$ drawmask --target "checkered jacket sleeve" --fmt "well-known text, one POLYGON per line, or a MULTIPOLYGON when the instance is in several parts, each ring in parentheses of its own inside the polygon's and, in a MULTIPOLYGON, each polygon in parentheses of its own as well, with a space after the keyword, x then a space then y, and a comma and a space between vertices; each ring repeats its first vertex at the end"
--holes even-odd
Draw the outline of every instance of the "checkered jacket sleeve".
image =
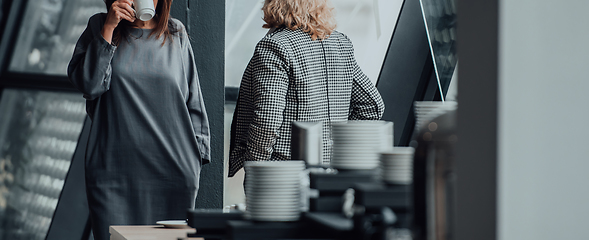
POLYGON ((384 103, 379 93, 367 76, 362 72, 355 59, 353 59, 353 72, 354 80, 352 84, 352 92, 350 100, 349 120, 368 120, 381 119, 384 112, 384 103))
POLYGON ((286 103, 286 96, 289 84, 288 69, 288 54, 282 46, 277 42, 269 38, 264 38, 257 46, 252 60, 251 85, 251 100, 253 115, 247 133, 248 136, 247 143, 248 154, 251 159, 262 160, 269 160, 279 135, 278 131, 283 123, 283 115, 286 103))
POLYGON ((257 45, 254 53, 242 77, 237 103, 232 122, 229 161, 229 177, 233 176, 242 167, 245 161, 287 160, 291 158, 290 142, 292 121, 324 121, 323 136, 323 163, 329 163, 331 154, 331 140, 329 122, 345 121, 351 119, 377 120, 381 118, 384 110, 384 105, 378 91, 358 66, 355 60, 351 41, 344 35, 336 31, 329 38, 322 41, 312 40, 309 34, 298 30, 291 30, 282 28, 267 34, 257 45))

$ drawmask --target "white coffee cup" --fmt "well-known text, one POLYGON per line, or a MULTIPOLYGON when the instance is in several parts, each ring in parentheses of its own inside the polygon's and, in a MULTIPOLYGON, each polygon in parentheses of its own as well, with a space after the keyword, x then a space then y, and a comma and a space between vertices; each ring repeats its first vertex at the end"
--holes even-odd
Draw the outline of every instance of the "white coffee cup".
POLYGON ((133 2, 135 13, 136 11, 136 18, 137 18, 142 21, 147 21, 151 19, 152 19, 155 14, 155 8, 153 2, 153 0, 134 0, 134 4, 133 2))

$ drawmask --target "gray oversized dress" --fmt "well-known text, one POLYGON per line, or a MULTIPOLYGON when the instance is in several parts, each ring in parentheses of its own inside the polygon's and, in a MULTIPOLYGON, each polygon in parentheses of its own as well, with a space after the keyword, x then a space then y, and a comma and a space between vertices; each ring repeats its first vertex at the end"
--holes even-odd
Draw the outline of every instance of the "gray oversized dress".
POLYGON ((106 42, 100 33, 107 14, 97 14, 90 18, 87 28, 78 41, 68 69, 69 79, 84 95, 87 100, 87 111, 92 121, 86 156, 86 183, 93 230, 96 240, 109 239, 108 226, 116 225, 155 224, 157 220, 176 219, 185 219, 187 209, 194 207, 199 184, 199 177, 201 165, 210 161, 210 140, 209 125, 200 87, 191 46, 182 24, 176 20, 172 20, 181 31, 162 46, 163 38, 148 37, 151 29, 131 29, 129 41, 123 41, 116 47, 106 42))

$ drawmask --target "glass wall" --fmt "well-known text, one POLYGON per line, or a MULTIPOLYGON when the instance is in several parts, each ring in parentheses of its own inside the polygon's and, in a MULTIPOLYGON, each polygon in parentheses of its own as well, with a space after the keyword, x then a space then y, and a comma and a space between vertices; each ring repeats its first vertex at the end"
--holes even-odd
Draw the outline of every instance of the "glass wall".
POLYGON ((420 0, 425 23, 427 27, 427 34, 434 61, 434 66, 440 90, 449 86, 454 73, 458 60, 456 49, 456 7, 455 0, 420 0))
MULTIPOLYGON (((393 32, 400 11, 404 0, 332 0, 336 15, 337 26, 336 30, 344 33, 350 38, 354 45, 357 62, 373 83, 377 81, 393 32)), ((263 28, 263 14, 261 9, 265 0, 227 0, 226 5, 225 60, 225 87, 239 87, 242 75, 252 55, 257 42, 269 31, 263 28)), ((243 171, 241 171, 233 178, 226 179, 225 194, 225 205, 243 202, 243 171)), ((235 106, 229 103, 225 107, 225 159, 227 163, 229 143, 229 130, 233 112, 235 106)))
POLYGON ((17 38, 15 49, 8 69, 13 72, 18 72, 37 73, 55 75, 67 75, 67 66, 72 56, 75 45, 79 37, 86 27, 89 18, 96 13, 101 12, 106 12, 105 3, 101 0, 39 0, 28 2, 17 38))
POLYGON ((69 168, 72 156, 75 151, 85 116, 85 101, 78 94, 70 93, 12 89, 4 89, 0 101, 0 181, 0 240, 44 240, 48 230, 69 168))

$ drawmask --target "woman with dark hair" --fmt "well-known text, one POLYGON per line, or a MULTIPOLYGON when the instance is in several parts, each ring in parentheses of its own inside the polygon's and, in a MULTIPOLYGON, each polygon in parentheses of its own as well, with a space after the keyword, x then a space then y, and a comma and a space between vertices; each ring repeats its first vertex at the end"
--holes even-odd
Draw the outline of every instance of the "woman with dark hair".
POLYGON ((68 76, 73 85, 83 93, 87 103, 87 112, 92 121, 86 154, 86 185, 93 232, 96 240, 109 240, 109 225, 154 224, 157 220, 174 219, 185 219, 187 209, 194 207, 198 189, 201 165, 210 161, 210 140, 209 125, 198 79, 193 51, 184 27, 181 22, 170 17, 171 0, 154 0, 155 16, 146 22, 136 19, 131 0, 105 1, 109 12, 92 16, 86 29, 78 41, 68 69, 68 76))
POLYGON ((350 120, 380 120, 384 111, 384 104, 378 91, 356 63, 352 44, 346 35, 334 30, 333 10, 328 0, 266 0, 262 9, 264 14, 265 28, 270 28, 268 34, 260 40, 250 61, 243 75, 232 125, 229 165, 229 177, 243 167, 244 161, 286 160, 291 159, 291 126, 293 121, 323 121, 323 164, 329 164, 331 152, 329 123, 350 120))

